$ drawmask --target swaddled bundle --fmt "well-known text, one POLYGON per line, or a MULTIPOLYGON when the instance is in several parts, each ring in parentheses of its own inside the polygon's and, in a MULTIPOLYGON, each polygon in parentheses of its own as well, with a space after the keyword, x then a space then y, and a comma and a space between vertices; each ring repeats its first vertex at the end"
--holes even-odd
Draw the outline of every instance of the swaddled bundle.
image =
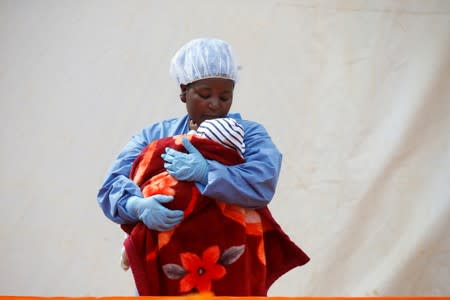
MULTIPOLYGON (((184 211, 184 220, 170 231, 160 232, 148 229, 142 222, 132 225, 122 225, 123 229, 130 234, 124 243, 139 295, 180 295, 196 292, 209 291, 216 295, 239 296, 265 296, 270 286, 277 278, 293 268, 304 264, 309 260, 308 256, 290 240, 273 218, 267 208, 257 209, 243 208, 201 195, 194 182, 178 181, 166 172, 161 155, 167 147, 186 152, 180 140, 187 137, 194 147, 198 149, 207 160, 215 160, 225 165, 234 166, 244 162, 242 154, 245 150, 243 139, 227 145, 223 145, 223 137, 213 140, 203 133, 201 137, 195 133, 159 139, 149 144, 136 159, 131 170, 130 178, 141 188, 144 197, 160 194, 173 195, 174 199, 165 207, 184 211)), ((226 130, 221 132, 226 136, 226 130)))

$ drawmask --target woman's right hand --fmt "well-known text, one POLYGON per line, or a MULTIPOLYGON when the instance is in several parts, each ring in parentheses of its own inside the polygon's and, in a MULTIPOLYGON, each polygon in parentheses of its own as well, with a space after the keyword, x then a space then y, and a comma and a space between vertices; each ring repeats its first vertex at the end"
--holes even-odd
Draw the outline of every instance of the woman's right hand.
POLYGON ((167 203, 173 200, 173 196, 163 195, 158 194, 150 197, 143 198, 136 196, 132 196, 127 200, 126 207, 127 212, 143 222, 150 230, 167 231, 173 228, 181 222, 184 216, 183 210, 171 210, 163 206, 163 203, 167 203))

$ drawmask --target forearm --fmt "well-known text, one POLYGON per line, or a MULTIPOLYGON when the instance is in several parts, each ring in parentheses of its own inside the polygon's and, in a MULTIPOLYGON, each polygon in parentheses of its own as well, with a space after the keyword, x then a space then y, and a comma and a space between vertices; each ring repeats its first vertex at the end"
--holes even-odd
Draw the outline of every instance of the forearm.
POLYGON ((259 208, 267 206, 273 198, 276 188, 281 160, 281 155, 278 164, 274 161, 273 165, 267 164, 256 166, 247 166, 244 164, 236 166, 225 166, 213 161, 209 165, 210 169, 208 176, 208 183, 205 187, 200 187, 203 195, 218 199, 231 204, 236 204, 244 207, 253 208, 259 208))

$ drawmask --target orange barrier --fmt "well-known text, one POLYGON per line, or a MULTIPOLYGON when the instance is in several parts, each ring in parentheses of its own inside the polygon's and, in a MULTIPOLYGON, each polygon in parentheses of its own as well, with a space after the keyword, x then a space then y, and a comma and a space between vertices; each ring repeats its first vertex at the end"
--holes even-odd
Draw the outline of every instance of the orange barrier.
POLYGON ((239 297, 217 296, 206 294, 199 294, 201 295, 196 295, 173 297, 168 296, 166 297, 152 297, 148 296, 142 297, 123 296, 101 297, 48 297, 26 296, 0 296, 0 300, 4 300, 8 299, 13 300, 81 300, 136 300, 137 298, 141 299, 156 300, 156 299, 163 300, 235 300, 241 298, 245 298, 245 300, 321 300, 368 300, 366 299, 375 300, 404 300, 408 299, 423 300, 450 300, 450 296, 438 297, 409 297, 405 296, 401 297, 239 297))

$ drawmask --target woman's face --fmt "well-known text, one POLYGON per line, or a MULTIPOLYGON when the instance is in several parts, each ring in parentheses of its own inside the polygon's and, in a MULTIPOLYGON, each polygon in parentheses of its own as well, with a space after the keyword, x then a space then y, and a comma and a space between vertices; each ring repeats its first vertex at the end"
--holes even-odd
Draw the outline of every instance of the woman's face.
POLYGON ((182 102, 186 103, 187 112, 194 125, 200 125, 204 120, 218 118, 226 117, 231 107, 233 98, 234 83, 232 80, 220 78, 208 78, 206 79, 199 80, 187 85, 181 85, 182 92, 181 97, 182 102))

